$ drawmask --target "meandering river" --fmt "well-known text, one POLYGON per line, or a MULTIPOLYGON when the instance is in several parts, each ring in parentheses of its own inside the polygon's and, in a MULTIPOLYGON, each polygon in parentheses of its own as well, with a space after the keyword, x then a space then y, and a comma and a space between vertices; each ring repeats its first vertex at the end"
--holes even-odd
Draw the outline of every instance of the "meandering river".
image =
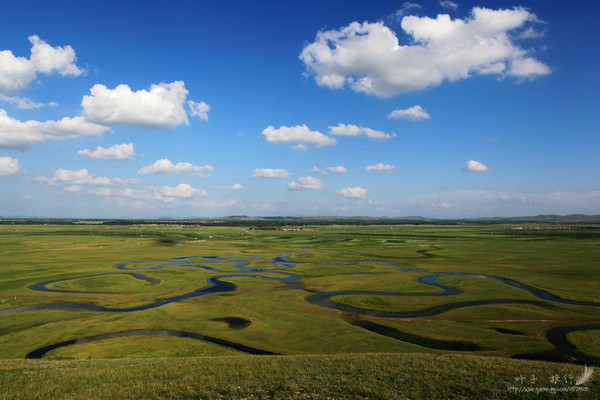
MULTIPOLYGON (((303 275, 281 270, 292 269, 302 263, 290 260, 290 252, 270 259, 264 267, 249 267, 248 260, 262 260, 257 256, 245 255, 239 250, 237 255, 194 255, 173 257, 166 261, 153 261, 121 263, 114 266, 118 272, 88 275, 50 280, 29 285, 29 289, 36 291, 66 293, 79 293, 96 294, 102 292, 94 292, 55 288, 51 285, 61 282, 103 276, 124 275, 150 283, 160 283, 156 279, 146 276, 142 272, 168 268, 198 268, 220 274, 207 278, 207 285, 186 293, 177 295, 164 299, 157 299, 146 304, 131 307, 117 308, 100 306, 94 303, 58 302, 54 303, 27 305, 10 309, 0 310, 0 315, 36 310, 56 309, 122 313, 146 310, 159 307, 182 300, 202 296, 235 291, 238 287, 226 279, 242 277, 278 281, 291 290, 307 291, 306 301, 315 305, 360 315, 390 318, 415 318, 435 315, 459 308, 493 304, 540 304, 545 301, 581 306, 598 307, 600 303, 567 299, 546 291, 511 279, 490 275, 462 273, 433 273, 420 269, 406 269, 392 263, 369 260, 360 260, 334 264, 322 264, 341 266, 362 263, 380 264, 405 272, 418 272, 424 274, 416 278, 417 283, 432 287, 432 292, 332 291, 326 292, 312 292, 307 290, 302 281, 303 275), (410 311, 385 311, 368 309, 335 302, 333 297, 347 295, 366 295, 412 297, 425 296, 454 296, 463 292, 459 289, 437 281, 445 277, 470 277, 495 281, 529 293, 540 300, 507 299, 485 299, 452 302, 410 311), (219 270, 226 265, 232 266, 233 270, 219 270)), ((26 357, 39 357, 51 350, 63 346, 120 336, 130 336, 138 334, 155 335, 161 334, 194 338, 209 341, 255 354, 273 354, 268 352, 225 341, 196 333, 165 330, 143 330, 116 333, 66 341, 50 345, 31 352, 26 357)))

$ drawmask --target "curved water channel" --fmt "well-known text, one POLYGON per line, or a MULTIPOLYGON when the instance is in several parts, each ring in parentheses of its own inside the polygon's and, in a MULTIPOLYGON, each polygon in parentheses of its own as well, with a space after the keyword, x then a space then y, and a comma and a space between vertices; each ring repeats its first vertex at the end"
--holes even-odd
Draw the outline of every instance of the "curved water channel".
MULTIPOLYGON (((334 291, 330 292, 308 291, 301 281, 303 276, 295 273, 279 271, 283 269, 291 269, 302 263, 289 260, 290 252, 270 259, 269 263, 273 265, 259 268, 251 268, 246 260, 260 260, 259 256, 237 255, 199 255, 173 257, 166 261, 153 261, 122 263, 114 266, 119 272, 89 275, 45 281, 30 285, 28 289, 47 292, 93 294, 97 292, 49 288, 53 283, 101 276, 124 275, 150 283, 160 282, 139 272, 168 268, 199 268, 209 271, 223 274, 207 278, 208 285, 189 292, 164 299, 157 299, 150 303, 132 307, 116 308, 99 306, 93 303, 79 303, 67 302, 27 305, 0 311, 0 315, 35 310, 55 309, 74 310, 83 310, 99 312, 131 312, 151 309, 182 300, 211 294, 235 291, 238 286, 225 279, 243 277, 279 281, 290 289, 311 292, 305 299, 308 303, 353 314, 390 318, 415 318, 435 315, 459 308, 493 304, 542 304, 542 300, 572 305, 599 307, 600 303, 566 299, 538 288, 510 279, 490 275, 461 273, 433 273, 420 269, 406 269, 392 263, 366 260, 320 265, 339 266, 361 263, 382 264, 404 272, 416 272, 427 274, 416 278, 416 282, 433 287, 435 291, 423 293, 417 292, 334 291), (406 311, 388 311, 374 310, 352 306, 335 302, 331 298, 344 295, 408 296, 453 296, 463 292, 459 289, 437 281, 445 277, 469 277, 493 280, 530 293, 540 300, 506 299, 486 299, 446 303, 418 310, 406 311), (222 271, 217 267, 230 263, 236 271, 222 271)), ((47 352, 55 348, 82 342, 80 340, 92 341, 110 337, 105 334, 90 338, 77 339, 44 347, 45 351, 41 353, 42 349, 35 350, 27 357, 47 352)), ((206 340, 207 336, 185 332, 185 335, 196 335, 206 340)), ((171 331, 161 330, 150 334, 155 334, 171 331)), ((131 335, 127 332, 115 335, 131 335)), ((177 336, 182 334, 172 333, 177 336)))
POLYGON ((241 344, 210 336, 189 332, 173 330, 141 329, 143 330, 135 330, 105 334, 88 337, 80 338, 52 344, 35 350, 27 354, 25 358, 32 359, 36 359, 40 358, 50 351, 70 345, 87 343, 107 339, 121 337, 144 336, 170 336, 195 339, 216 344, 225 347, 250 354, 259 355, 275 355, 279 354, 264 350, 258 349, 241 344))

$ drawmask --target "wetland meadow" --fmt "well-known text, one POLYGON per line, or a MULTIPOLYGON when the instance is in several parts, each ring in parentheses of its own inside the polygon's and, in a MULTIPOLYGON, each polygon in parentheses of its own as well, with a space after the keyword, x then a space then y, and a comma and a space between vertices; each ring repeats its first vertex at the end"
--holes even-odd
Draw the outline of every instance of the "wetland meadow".
POLYGON ((466 224, 444 225, 344 225, 206 226, 164 223, 148 224, 73 223, 65 224, 0 224, 0 398, 471 398, 590 398, 596 398, 600 387, 594 379, 575 385, 585 367, 600 367, 600 229, 546 225, 466 224))

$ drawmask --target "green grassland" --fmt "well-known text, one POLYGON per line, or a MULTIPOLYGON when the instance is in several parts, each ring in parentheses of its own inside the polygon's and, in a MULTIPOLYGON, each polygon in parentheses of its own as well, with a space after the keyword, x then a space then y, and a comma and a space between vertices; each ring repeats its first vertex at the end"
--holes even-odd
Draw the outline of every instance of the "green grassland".
MULTIPOLYGON (((551 328, 600 325, 600 307, 543 300, 528 292, 491 279, 472 276, 442 276, 435 281, 461 291, 453 296, 423 296, 443 292, 441 288, 417 282, 417 278, 436 273, 478 274, 510 279, 576 302, 600 303, 600 230, 507 229, 502 225, 382 225, 360 226, 323 225, 303 226, 303 230, 257 229, 249 227, 118 225, 95 224, 49 225, 0 225, 0 398, 428 398, 542 398, 549 393, 512 393, 507 388, 517 376, 580 375, 580 365, 509 359, 514 355, 554 351, 556 346, 545 337, 551 328), (173 330, 199 334, 282 355, 278 356, 252 356, 228 347, 184 337, 156 336, 119 337, 66 346, 49 351, 40 361, 23 360, 27 354, 42 347, 71 340, 134 330, 173 330), (238 287, 233 291, 186 298, 144 310, 111 312, 80 309, 37 309, 6 313, 19 307, 63 303, 88 304, 117 310, 143 306, 209 286, 207 279, 217 276, 238 287), (425 316, 385 317, 337 310, 306 301, 313 293, 340 293, 330 298, 333 303, 358 310, 387 312, 412 311, 453 303, 508 299, 516 302, 465 306, 425 316), (477 351, 450 350, 443 343, 471 343, 477 351), (388 335, 365 329, 360 322, 377 325, 396 333, 388 335), (242 329, 229 326, 223 319, 232 317, 249 321, 242 329), (298 274, 297 288, 283 283, 284 274, 298 274), (270 261, 279 256, 295 265, 291 269, 270 261), (31 290, 30 285, 42 282, 52 291, 31 290), (217 258, 172 259, 185 256, 221 256, 217 258), (245 262, 245 272, 235 267, 237 262, 245 262), (117 270, 113 266, 128 263, 126 270, 117 270), (133 273, 143 274, 149 281, 136 278, 133 273), (213 269, 198 268, 197 263, 213 269)), ((568 332, 566 340, 593 363, 600 358, 599 329, 568 332)), ((593 380, 586 392, 561 393, 561 398, 595 398, 600 388, 593 380)), ((532 388, 553 387, 548 381, 520 385, 532 388)))
POLYGON ((380 399, 385 400, 430 399, 595 399, 600 387, 595 379, 582 387, 584 391, 567 391, 574 386, 571 382, 584 369, 574 365, 461 355, 403 354, 373 354, 312 355, 298 356, 221 356, 162 358, 143 358, 49 361, 9 360, 0 364, 0 398, 5 399, 208 399, 380 399))

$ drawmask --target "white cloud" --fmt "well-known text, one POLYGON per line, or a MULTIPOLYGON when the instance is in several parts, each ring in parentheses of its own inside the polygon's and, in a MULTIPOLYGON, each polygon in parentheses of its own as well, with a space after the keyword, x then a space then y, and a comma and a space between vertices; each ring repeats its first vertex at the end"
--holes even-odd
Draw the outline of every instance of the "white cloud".
POLYGON ((230 187, 229 188, 229 189, 234 190, 239 190, 243 189, 243 185, 240 184, 240 183, 236 183, 230 187))
POLYGON ((176 186, 149 186, 139 190, 129 188, 121 189, 117 189, 109 187, 100 187, 91 189, 86 192, 89 194, 108 197, 114 197, 127 198, 145 201, 158 201, 166 203, 172 203, 178 200, 187 200, 195 198, 202 198, 207 196, 207 192, 202 189, 195 188, 186 183, 182 183, 176 186))
POLYGON ((359 187, 353 187, 351 188, 344 188, 337 191, 336 194, 347 198, 366 199, 367 191, 366 189, 359 187))
POLYGON ((8 96, 0 93, 0 101, 2 101, 14 104, 21 109, 35 109, 43 107, 45 104, 41 103, 37 103, 26 97, 8 96))
POLYGON ((290 190, 320 190, 324 188, 323 182, 319 179, 309 176, 299 177, 297 181, 293 181, 287 184, 290 190))
POLYGON ((354 136, 365 135, 370 139, 383 140, 387 140, 392 138, 396 136, 396 134, 390 134, 380 131, 375 130, 368 128, 356 126, 357 125, 339 123, 337 126, 329 126, 329 134, 337 136, 354 136))
MULTIPOLYGON (((108 89, 105 85, 97 84, 90 89, 91 94, 83 97, 81 104, 84 116, 91 122, 109 126, 120 125, 133 126, 154 129, 174 129, 177 125, 189 124, 184 106, 188 92, 182 80, 169 83, 152 84, 150 90, 141 90, 133 92, 128 85, 122 84, 113 89, 108 89)), ((207 113, 210 107, 206 104, 189 101, 188 105, 192 115, 207 119, 207 113)))
POLYGON ((5 157, 0 157, 0 176, 4 176, 14 174, 18 172, 19 170, 19 164, 18 160, 7 156, 5 157))
POLYGON ((416 3, 404 2, 400 9, 399 9, 395 12, 394 17, 399 20, 409 11, 407 10, 409 10, 414 8, 419 9, 423 7, 421 5, 416 3))
POLYGON ((344 174, 348 172, 346 168, 340 165, 341 166, 331 167, 326 167, 325 169, 331 173, 336 174, 344 174))
POLYGON ((59 47, 52 47, 35 35, 28 37, 32 45, 30 58, 19 57, 15 57, 10 50, 6 50, 0 51, 0 93, 11 93, 26 88, 36 77, 36 73, 50 74, 56 72, 62 75, 71 75, 76 76, 81 75, 83 71, 75 65, 76 58, 74 50, 71 46, 59 47))
POLYGON ((51 178, 43 177, 36 177, 31 180, 39 182, 46 183, 50 185, 63 185, 67 186, 74 185, 100 185, 104 186, 123 185, 138 183, 139 181, 135 179, 126 179, 102 177, 95 177, 85 169, 76 170, 57 169, 51 178))
POLYGON ((258 178, 287 178, 289 177, 293 174, 283 169, 274 169, 256 168, 253 172, 253 177, 258 178))
POLYGON ((454 10, 455 10, 458 8, 458 4, 449 0, 440 0, 439 2, 440 6, 454 10))
POLYGON ((0 51, 0 93, 11 93, 27 87, 36 77, 36 72, 34 67, 28 59, 21 57, 15 57, 12 52, 8 50, 0 51))
POLYGON ((318 148, 335 144, 336 140, 317 131, 311 131, 305 124, 291 127, 283 126, 276 130, 272 125, 262 131, 262 135, 265 141, 272 143, 276 143, 297 144, 296 149, 305 149, 307 144, 318 148))
POLYGON ((131 159, 134 154, 134 147, 132 143, 127 144, 117 144, 108 148, 106 148, 99 146, 93 151, 86 149, 78 151, 76 155, 81 155, 86 156, 90 158, 96 159, 111 160, 120 160, 131 159))
POLYGON ((473 160, 469 160, 468 162, 464 164, 461 168, 462 171, 467 172, 480 172, 487 171, 488 167, 480 162, 473 160))
POLYGON ((523 8, 494 10, 483 8, 474 8, 466 19, 451 19, 449 15, 441 14, 436 18, 409 16, 402 18, 402 30, 413 38, 412 43, 405 45, 399 44, 397 35, 381 22, 354 22, 340 30, 318 31, 315 41, 306 45, 300 55, 300 59, 305 63, 308 73, 313 74, 318 85, 339 89, 348 86, 357 92, 384 97, 438 86, 445 80, 454 81, 467 78, 475 74, 496 74, 521 78, 533 78, 550 73, 550 67, 528 56, 528 52, 512 42, 509 32, 519 29, 526 29, 530 23, 539 22, 536 16, 523 8))
POLYGON ((395 166, 381 163, 377 163, 377 164, 369 166, 368 166, 364 169, 368 172, 377 171, 382 171, 387 173, 391 173, 395 172, 396 168, 395 166))
POLYGON ((174 187, 167 186, 163 186, 156 188, 152 188, 155 192, 160 194, 161 196, 170 197, 187 198, 195 196, 206 196, 206 191, 200 189, 194 188, 190 185, 185 183, 182 183, 174 187))
POLYGON ((65 191, 75 193, 80 192, 83 190, 83 186, 81 185, 70 185, 68 186, 64 186, 63 189, 65 191))
POLYGON ((419 105, 414 106, 407 109, 398 109, 391 112, 387 117, 390 119, 398 119, 402 118, 407 119, 414 121, 424 119, 429 119, 430 115, 419 105))
POLYGON ((543 30, 538 31, 533 28, 534 27, 529 27, 528 29, 521 33, 520 38, 525 39, 533 39, 537 38, 544 37, 547 31, 543 30))
POLYGON ((546 65, 531 57, 526 57, 513 60, 510 73, 514 76, 520 78, 529 78, 541 75, 547 74, 549 71, 549 69, 546 65))
POLYGON ((316 166, 313 166, 309 172, 314 173, 319 172, 322 170, 316 166))
POLYGON ((69 75, 76 76, 81 75, 83 71, 75 65, 76 56, 72 46, 59 47, 52 47, 37 36, 33 35, 28 38, 32 45, 30 61, 34 66, 36 71, 48 74, 56 72, 64 76, 69 75))
POLYGON ((197 103, 191 100, 188 100, 187 103, 190 110, 190 115, 199 117, 201 119, 207 121, 208 119, 208 111, 210 111, 211 107, 207 104, 204 102, 197 103))
POLYGON ((209 165, 201 166, 197 166, 192 164, 188 162, 178 162, 177 164, 173 164, 170 160, 166 159, 159 159, 154 163, 148 166, 142 167, 138 172, 138 174, 178 174, 183 172, 187 172, 196 173, 195 175, 199 176, 203 176, 202 173, 208 171, 212 171, 215 169, 209 165))
POLYGON ((110 128, 85 121, 84 117, 64 118, 58 121, 49 121, 41 122, 32 120, 24 122, 14 119, 8 116, 5 110, 0 109, 0 148, 5 149, 24 149, 32 144, 46 141, 61 140, 84 136, 100 135, 109 132, 110 128))

